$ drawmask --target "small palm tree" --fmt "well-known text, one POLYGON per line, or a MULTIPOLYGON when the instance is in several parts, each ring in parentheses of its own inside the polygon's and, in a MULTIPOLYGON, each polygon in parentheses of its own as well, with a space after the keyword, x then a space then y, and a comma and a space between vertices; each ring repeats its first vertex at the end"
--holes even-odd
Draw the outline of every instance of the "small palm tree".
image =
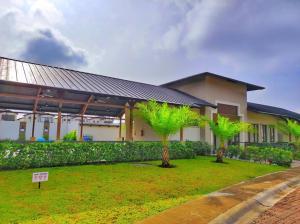
POLYGON ((238 134, 243 131, 249 131, 250 129, 250 124, 243 122, 238 121, 234 122, 230 121, 229 118, 224 117, 218 114, 217 119, 217 121, 212 120, 208 120, 208 123, 212 131, 220 141, 220 146, 218 150, 217 148, 217 155, 216 162, 218 162, 222 163, 223 161, 223 156, 225 152, 226 148, 226 143, 231 139, 238 134))
POLYGON ((300 124, 296 121, 289 119, 285 120, 287 121, 279 121, 277 125, 279 131, 280 131, 285 134, 292 136, 295 138, 295 142, 293 142, 296 147, 299 148, 300 148, 300 124))
POLYGON ((153 100, 146 102, 136 104, 137 110, 136 114, 144 120, 153 130, 157 134, 161 137, 162 142, 163 146, 162 159, 162 167, 170 167, 169 156, 169 136, 178 132, 181 128, 190 126, 195 125, 198 115, 194 112, 187 106, 175 107, 171 107, 166 103, 160 104, 153 100))

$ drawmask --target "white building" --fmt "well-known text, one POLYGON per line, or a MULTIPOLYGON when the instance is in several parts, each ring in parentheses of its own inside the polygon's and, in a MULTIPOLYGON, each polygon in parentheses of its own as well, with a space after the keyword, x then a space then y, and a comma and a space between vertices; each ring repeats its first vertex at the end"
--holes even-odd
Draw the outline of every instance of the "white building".
MULTIPOLYGON (((33 114, 26 114, 19 118, 17 118, 17 113, 11 112, 2 112, 0 115, 0 140, 30 140, 32 136, 32 126, 33 114)), ((94 141, 113 141, 120 140, 119 135, 119 121, 109 118, 103 118, 88 116, 83 119, 83 136, 87 136, 94 141)), ((57 123, 57 117, 53 115, 49 114, 36 114, 34 137, 37 139, 42 138, 42 137, 51 141, 56 139, 57 123)), ((79 139, 81 121, 80 117, 66 115, 62 117, 61 134, 62 137, 71 131, 76 131, 78 139, 79 139)))

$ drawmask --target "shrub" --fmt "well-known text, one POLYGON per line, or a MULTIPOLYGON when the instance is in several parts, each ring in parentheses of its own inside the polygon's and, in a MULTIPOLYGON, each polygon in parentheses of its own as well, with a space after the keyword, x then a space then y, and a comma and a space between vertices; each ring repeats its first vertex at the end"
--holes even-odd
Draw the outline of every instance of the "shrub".
POLYGON ((65 135, 64 134, 63 140, 66 141, 76 141, 77 139, 77 134, 76 130, 72 130, 74 131, 71 131, 65 135))
POLYGON ((267 162, 270 164, 275 164, 283 166, 289 166, 292 162, 293 157, 293 153, 290 151, 284 149, 269 147, 248 146, 246 150, 249 156, 249 159, 258 162, 267 162))
MULTIPOLYGON (((86 142, 78 143, 69 142, 53 143, 26 143, 22 144, 9 142, 0 143, 0 169, 19 169, 41 167, 46 167, 70 165, 83 164, 88 164, 104 162, 119 162, 138 161, 157 160, 161 159, 162 145, 160 142, 119 142, 111 143, 107 142, 97 143, 86 142)), ((170 158, 175 159, 194 158, 196 153, 194 151, 190 146, 190 143, 172 142, 170 144, 170 158)))
POLYGON ((211 146, 208 143, 199 141, 186 141, 185 143, 187 147, 193 149, 193 150, 196 154, 197 155, 202 156, 206 155, 210 155, 211 150, 211 146))
POLYGON ((261 147, 252 145, 248 146, 245 148, 243 148, 238 145, 230 145, 226 153, 226 157, 233 158, 237 158, 245 160, 251 160, 255 162, 263 163, 276 164, 282 166, 289 166, 292 162, 293 156, 293 152, 284 148, 286 149, 282 149, 274 147, 261 147))
POLYGON ((229 145, 226 151, 225 152, 225 156, 231 158, 239 158, 242 153, 242 148, 238 145, 229 145))

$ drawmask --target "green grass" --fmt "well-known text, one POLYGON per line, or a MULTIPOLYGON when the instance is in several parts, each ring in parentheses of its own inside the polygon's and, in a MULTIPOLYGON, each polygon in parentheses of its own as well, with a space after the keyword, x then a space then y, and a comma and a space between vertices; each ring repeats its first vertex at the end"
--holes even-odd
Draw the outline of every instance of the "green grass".
POLYGON ((251 178, 273 172, 284 170, 282 167, 250 163, 232 160, 226 160, 228 164, 219 164, 212 162, 215 158, 209 157, 199 157, 195 159, 171 161, 178 167, 169 169, 158 168, 159 161, 149 162, 149 166, 138 166, 134 163, 122 163, 111 165, 89 165, 9 171, 0 171, 0 223, 101 223, 131 223, 157 213, 168 208, 181 204, 196 197, 251 178), (37 184, 30 183, 32 172, 49 171, 49 181, 42 184, 42 188, 37 190, 37 184))

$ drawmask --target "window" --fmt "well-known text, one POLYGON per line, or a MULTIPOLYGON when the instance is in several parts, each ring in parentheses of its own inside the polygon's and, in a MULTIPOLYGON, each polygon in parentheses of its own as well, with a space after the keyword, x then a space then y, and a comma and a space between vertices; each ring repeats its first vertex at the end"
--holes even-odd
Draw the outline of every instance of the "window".
POLYGON ((235 136, 230 140, 229 140, 228 144, 230 145, 240 143, 240 134, 238 134, 235 136))
POLYGON ((270 124, 269 129, 270 142, 273 142, 271 143, 275 142, 275 128, 272 124, 271 126, 270 124))
POLYGON ((268 138, 267 133, 267 125, 262 125, 262 135, 263 133, 262 138, 263 142, 267 142, 268 138))
POLYGON ((248 142, 255 142, 255 143, 259 142, 259 125, 257 124, 252 124, 252 128, 253 128, 252 132, 248 132, 248 142))

